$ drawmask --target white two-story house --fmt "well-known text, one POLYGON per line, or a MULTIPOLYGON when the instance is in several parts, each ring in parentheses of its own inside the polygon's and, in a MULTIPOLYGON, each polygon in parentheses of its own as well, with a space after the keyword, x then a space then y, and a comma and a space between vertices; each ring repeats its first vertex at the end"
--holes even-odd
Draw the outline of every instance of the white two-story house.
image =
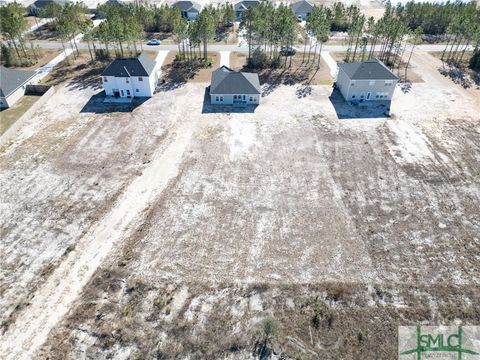
POLYGON ((102 74, 103 87, 107 96, 126 98, 141 97, 152 97, 158 80, 159 70, 156 65, 156 61, 145 53, 142 53, 138 58, 118 58, 108 65, 102 74))

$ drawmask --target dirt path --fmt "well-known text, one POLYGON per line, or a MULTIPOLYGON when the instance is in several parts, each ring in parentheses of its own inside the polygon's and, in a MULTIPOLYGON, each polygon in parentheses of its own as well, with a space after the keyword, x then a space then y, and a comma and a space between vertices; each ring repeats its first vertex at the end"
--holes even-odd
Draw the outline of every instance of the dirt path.
POLYGON ((457 91, 460 97, 468 93, 476 102, 480 107, 480 92, 473 86, 469 88, 465 89, 459 85, 454 83, 452 80, 440 74, 441 73, 437 70, 442 67, 442 61, 427 52, 416 51, 412 59, 412 65, 416 68, 421 69, 421 75, 424 80, 432 86, 440 88, 449 88, 457 91))
POLYGON ((23 359, 32 358, 36 351, 45 341, 49 332, 61 319, 68 311, 70 307, 92 275, 109 253, 116 243, 128 235, 149 205, 167 186, 170 180, 176 176, 182 156, 195 130, 195 126, 187 121, 180 126, 173 135, 173 140, 164 152, 155 154, 149 167, 144 170, 143 174, 132 182, 109 213, 88 233, 77 243, 76 247, 36 293, 29 306, 20 313, 16 321, 2 337, 0 345, 0 351, 1 355, 8 354, 6 359, 23 359))

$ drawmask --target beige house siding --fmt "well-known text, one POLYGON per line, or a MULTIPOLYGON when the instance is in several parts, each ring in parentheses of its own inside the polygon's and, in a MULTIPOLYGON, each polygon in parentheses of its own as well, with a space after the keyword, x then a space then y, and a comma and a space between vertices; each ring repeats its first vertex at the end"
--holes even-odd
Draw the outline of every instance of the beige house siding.
MULTIPOLYGON (((234 95, 230 94, 210 94, 211 100, 211 104, 225 104, 229 105, 234 103, 234 102, 234 95)), ((235 99, 238 103, 253 104, 259 104, 260 96, 261 95, 255 94, 238 94, 237 97, 239 96, 242 98, 238 99, 235 99), (243 100, 243 95, 245 98, 245 100, 243 100)))
POLYGON ((351 80, 341 68, 339 68, 339 72, 337 78, 337 86, 346 101, 377 100, 391 100, 398 80, 351 80))

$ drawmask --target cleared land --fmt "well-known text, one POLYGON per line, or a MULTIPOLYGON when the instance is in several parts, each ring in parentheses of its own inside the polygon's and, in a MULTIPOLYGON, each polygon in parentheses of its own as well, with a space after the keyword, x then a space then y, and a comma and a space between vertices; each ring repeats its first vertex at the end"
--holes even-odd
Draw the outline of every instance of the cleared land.
POLYGON ((13 357, 48 338, 35 357, 146 358, 215 358, 248 359, 270 350, 289 358, 331 359, 394 358, 397 352, 397 324, 450 323, 459 319, 468 324, 479 324, 480 298, 479 254, 480 170, 479 96, 475 89, 463 89, 438 73, 428 54, 420 54, 412 60, 425 82, 414 84, 409 93, 397 91, 392 105, 393 118, 339 120, 330 99, 331 85, 314 85, 305 97, 301 85, 278 85, 265 94, 254 113, 202 114, 205 84, 191 82, 156 95, 131 112, 101 113, 102 107, 84 108, 97 89, 71 85, 61 88, 0 156, 0 211, 1 287, 2 349, 13 357), (262 319, 270 315, 280 320, 280 330, 266 351, 263 347, 262 319), (40 298, 50 305, 42 310, 40 298))
POLYGON ((0 135, 1 135, 32 106, 41 96, 24 96, 11 107, 7 109, 3 109, 0 113, 0 135))

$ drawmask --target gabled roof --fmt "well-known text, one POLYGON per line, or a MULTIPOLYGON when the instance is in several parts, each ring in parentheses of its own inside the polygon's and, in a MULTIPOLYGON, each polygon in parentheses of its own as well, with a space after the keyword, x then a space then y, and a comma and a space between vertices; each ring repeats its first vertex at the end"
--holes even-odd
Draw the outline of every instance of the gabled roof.
POLYGON ((197 3, 190 1, 177 1, 177 2, 173 4, 173 7, 179 8, 181 11, 190 12, 194 11, 199 12, 200 12, 201 8, 201 5, 197 3))
POLYGON ((65 4, 65 0, 36 0, 35 2, 30 5, 29 4, 29 8, 38 9, 42 9, 47 6, 53 3, 58 3, 56 4, 64 5, 65 4))
POLYGON ((214 71, 213 70, 210 90, 210 94, 260 94, 261 90, 258 76, 256 73, 236 72, 225 66, 223 66, 214 71))
POLYGON ((309 13, 312 11, 313 7, 313 5, 307 1, 306 0, 302 0, 295 3, 291 4, 291 9, 292 9, 294 13, 298 14, 309 13))
POLYGON ((234 10, 237 11, 243 11, 250 7, 255 7, 259 5, 260 5, 260 0, 244 0, 239 2, 234 5, 234 10))
POLYGON ((362 62, 358 62, 346 63, 339 64, 339 68, 342 69, 351 80, 398 80, 398 77, 387 68, 382 62, 377 59, 373 59, 362 62))
POLYGON ((102 76, 128 77, 143 76, 149 76, 152 72, 155 67, 156 63, 154 59, 149 56, 145 53, 143 53, 137 58, 118 58, 108 65, 106 69, 103 71, 102 76))
POLYGON ((7 97, 35 76, 36 72, 34 71, 23 71, 10 69, 0 65, 0 97, 7 97))

